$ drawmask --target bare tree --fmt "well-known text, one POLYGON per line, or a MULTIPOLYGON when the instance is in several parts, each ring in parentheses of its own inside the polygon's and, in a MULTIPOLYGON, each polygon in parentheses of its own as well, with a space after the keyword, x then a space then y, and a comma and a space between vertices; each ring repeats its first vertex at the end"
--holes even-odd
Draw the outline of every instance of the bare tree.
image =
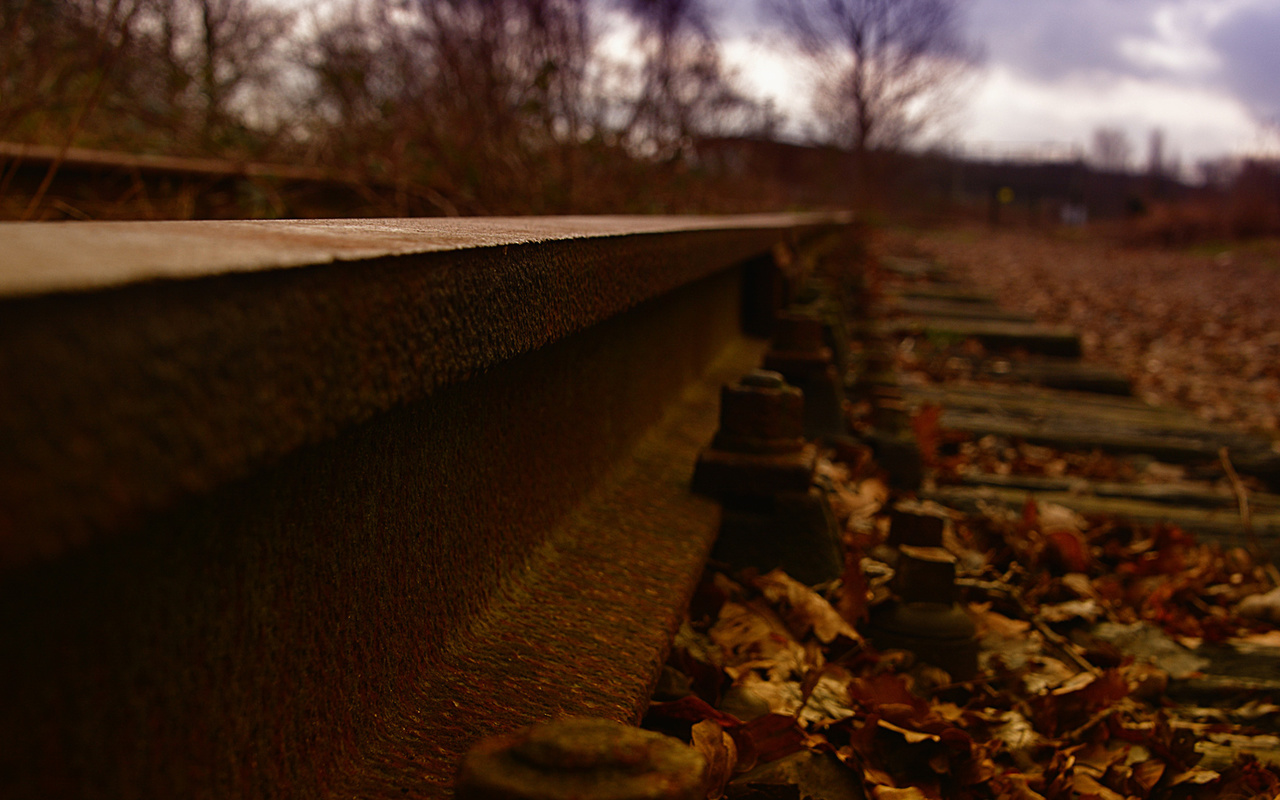
POLYGON ((975 54, 959 35, 956 5, 953 0, 765 0, 768 11, 784 24, 797 43, 815 60, 825 74, 816 93, 816 109, 831 125, 834 140, 861 155, 872 149, 895 149, 923 131, 936 109, 936 101, 962 72, 975 62, 975 54))
POLYGON ((0 0, 0 137, 58 144, 220 154, 233 144, 238 149, 263 139, 261 127, 249 123, 284 111, 263 94, 280 72, 282 47, 290 31, 292 15, 272 7, 266 0, 0 0))
POLYGON ((151 53, 150 71, 137 79, 150 85, 151 111, 166 115, 172 128, 190 130, 190 145, 206 152, 216 152, 238 143, 236 134, 251 117, 263 122, 270 113, 269 91, 284 64, 284 46, 293 27, 296 15, 256 0, 146 0, 146 13, 142 22, 151 53))
POLYGON ((1105 126, 1094 129, 1091 148, 1093 162, 1098 168, 1106 171, 1121 172, 1128 170, 1132 153, 1132 146, 1128 137, 1123 129, 1105 126))
POLYGON ((593 124, 585 98, 596 35, 588 0, 353 0, 321 25, 305 59, 316 82, 314 110, 323 124, 322 148, 337 157, 352 159, 378 177, 425 182, 460 200, 464 210, 484 213, 548 202, 571 193, 579 167, 572 149, 591 135, 593 124))
POLYGON ((92 111, 119 86, 118 78, 135 42, 139 0, 69 0, 65 2, 40 2, 36 0, 0 0, 0 137, 69 145, 91 121, 92 111))
POLYGON ((1163 129, 1157 127, 1151 130, 1148 141, 1147 162, 1147 170, 1150 177, 1159 178, 1166 176, 1168 167, 1165 144, 1165 135, 1163 129))
POLYGON ((698 137, 740 133, 751 127, 773 124, 768 110, 750 100, 733 85, 733 80, 724 67, 702 0, 623 0, 622 5, 640 25, 639 47, 644 59, 622 130, 635 151, 660 160, 675 160, 689 153, 698 137))

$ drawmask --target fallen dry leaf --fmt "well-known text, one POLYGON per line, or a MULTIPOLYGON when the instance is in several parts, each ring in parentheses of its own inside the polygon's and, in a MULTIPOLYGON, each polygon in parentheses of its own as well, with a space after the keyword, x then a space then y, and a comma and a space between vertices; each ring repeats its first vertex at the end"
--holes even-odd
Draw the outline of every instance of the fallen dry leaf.
POLYGON ((707 763, 707 772, 704 780, 706 788, 706 797, 710 800, 723 796, 725 786, 731 778, 737 765, 737 749, 734 741, 716 721, 708 719, 697 723, 691 729, 691 745, 703 756, 707 763))
POLYGON ((1009 773, 993 777, 992 784, 997 793, 997 796, 1003 800, 1047 800, 1043 795, 1029 788, 1027 776, 1016 773, 1009 773))
POLYGON ((1077 772, 1071 776, 1071 787, 1076 796, 1093 800, 1126 800, 1124 796, 1103 785, 1094 777, 1088 774, 1077 772))
POLYGON ((1131 781, 1140 789, 1144 796, 1154 788, 1166 771, 1167 766, 1164 762, 1152 759, 1134 765, 1131 781))
POLYGON ((1000 723, 991 727, 990 731, 993 738, 1001 742, 1009 753, 1026 755, 1047 741, 1041 734, 1037 732, 1032 724, 1024 715, 1017 711, 1010 710, 1002 713, 999 718, 1000 723))
POLYGON ((941 737, 936 734, 922 732, 912 730, 895 725, 885 720, 881 719, 877 724, 882 728, 902 735, 907 743, 912 744, 928 741, 936 742, 941 741, 941 737))
POLYGON ((1058 696, 1077 693, 1083 691, 1095 683, 1098 679, 1097 675, 1089 673, 1078 673, 1068 680, 1051 691, 1051 694, 1058 696))
POLYGON ((921 789, 913 787, 901 788, 895 788, 877 785, 872 788, 872 796, 877 800, 931 800, 921 789))
POLYGON ((739 750, 739 759, 749 764, 772 761, 799 751, 804 747, 808 737, 796 719, 789 715, 768 714, 744 724, 733 731, 739 750))
POLYGON ((1081 599, 1099 599, 1099 595, 1088 575, 1083 573, 1069 573, 1061 577, 1061 584, 1072 591, 1081 599))
POLYGON ((948 229, 919 234, 914 244, 971 276, 975 282, 997 293, 1008 307, 1032 312, 1046 324, 1069 324, 1081 331, 1086 358, 1110 365, 1134 381, 1137 394, 1147 400, 1187 406, 1205 419, 1232 421, 1243 427, 1280 430, 1280 273, 1264 259, 1234 258, 1223 264, 1204 252, 1148 247, 1118 248, 1102 238, 1066 239, 1029 230, 1005 229, 976 232, 948 229))
POLYGON ((968 605, 969 614, 974 618, 980 636, 989 633, 1006 639, 1019 639, 1025 636, 1032 626, 1029 621, 1012 619, 997 612, 990 610, 990 604, 975 604, 968 605))
POLYGON ((1221 779, 1221 774, 1213 770, 1198 768, 1192 768, 1172 776, 1170 783, 1171 786, 1176 786, 1184 784, 1203 785, 1210 784, 1216 782, 1221 779))
POLYGON ((1059 623, 1079 619, 1089 622, 1094 622, 1104 614, 1104 609, 1100 603, 1091 599, 1065 601, 1061 603, 1041 606, 1037 616, 1042 620, 1049 623, 1059 623))
MULTIPOLYGON (((846 524, 846 574, 819 594, 779 572, 714 579, 718 592, 693 618, 711 646, 689 669, 715 667, 723 681, 689 680, 692 691, 756 717, 751 723, 717 721, 736 744, 742 763, 763 762, 799 748, 834 757, 864 784, 866 797, 1046 800, 1131 797, 1143 800, 1207 800, 1223 791, 1240 798, 1280 794, 1280 769, 1259 761, 1224 766, 1243 745, 1216 741, 1226 731, 1240 731, 1241 714, 1210 708, 1189 728, 1195 710, 1170 701, 1167 658, 1197 659, 1176 642, 1280 644, 1262 621, 1236 614, 1243 600, 1273 589, 1263 565, 1246 552, 1203 545, 1173 525, 1140 525, 1120 518, 1085 517, 1029 495, 1021 513, 982 505, 966 513, 940 507, 935 515, 946 519, 943 544, 960 559, 961 601, 977 624, 981 639, 980 673, 971 681, 940 680, 913 653, 846 646, 868 607, 885 600, 897 553, 885 545, 893 509, 920 502, 890 495, 880 482, 866 479, 878 468, 865 454, 818 465, 818 484, 846 524), (760 701, 747 713, 738 695, 760 701)), ((928 412, 917 419, 926 449, 934 449, 938 483, 977 472, 1016 476, 1049 476, 1073 488, 1085 482, 1178 482, 1176 489, 1226 491, 1195 471, 1094 452, 1065 452, 996 435, 974 440, 938 428, 928 412)), ((929 343, 916 340, 898 349, 900 363, 928 371, 929 343)), ((1257 702, 1258 714, 1270 717, 1269 703, 1257 702)))
POLYGON ((1070 531, 1079 533, 1088 529, 1089 525, 1086 519, 1078 513, 1062 505, 1044 501, 1038 501, 1037 507, 1039 526, 1042 531, 1046 533, 1057 531, 1070 531))
POLYGON ((773 714, 797 717, 804 723, 822 723, 833 722, 853 716, 855 712, 849 705, 847 692, 845 688, 848 678, 824 674, 819 679, 808 696, 804 697, 802 684, 798 681, 766 681, 754 672, 745 673, 738 684, 765 700, 773 714))
POLYGON ((1280 623, 1280 586, 1268 592, 1250 595, 1241 600, 1236 609, 1236 613, 1241 616, 1253 619, 1263 620, 1273 623, 1280 623))
POLYGON ((791 578, 779 569, 753 579, 752 584, 762 592, 767 599, 781 609, 784 620, 796 639, 804 639, 811 631, 823 644, 830 644, 839 636, 843 636, 855 642, 861 642, 861 635, 832 607, 829 602, 805 585, 791 578))
POLYGON ((941 406, 933 404, 925 404, 912 416, 911 425, 922 460, 926 466, 931 466, 936 464, 938 460, 938 453, 942 438, 939 422, 943 410, 941 406))
POLYGON ((775 680, 786 681, 807 671, 806 650, 791 635, 787 627, 773 611, 757 604, 727 602, 722 606, 718 620, 708 633, 711 640, 722 648, 724 671, 736 680, 750 670, 765 669, 775 680))
POLYGON ((847 526, 861 520, 868 520, 882 509, 889 496, 889 489, 881 478, 873 476, 861 480, 856 483, 834 482, 828 491, 829 500, 833 513, 839 522, 847 526))

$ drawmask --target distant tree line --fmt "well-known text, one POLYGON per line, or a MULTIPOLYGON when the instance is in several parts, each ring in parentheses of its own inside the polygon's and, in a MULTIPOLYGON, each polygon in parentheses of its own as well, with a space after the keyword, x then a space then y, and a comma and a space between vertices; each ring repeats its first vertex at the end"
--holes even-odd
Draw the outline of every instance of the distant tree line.
MULTIPOLYGON (((726 66, 702 0, 337 0, 304 6, 259 0, 0 0, 0 140, 166 154, 283 162, 347 170, 427 196, 438 213, 529 213, 680 210, 710 206, 766 207, 785 200, 712 185, 698 160, 700 142, 773 139, 782 121, 773 106, 745 94, 726 66), (625 53, 601 45, 621 24, 636 34, 625 53)), ((862 151, 895 146, 919 128, 920 99, 947 63, 961 61, 949 3, 942 0, 848 0, 823 5, 842 27, 828 38, 816 33, 828 21, 774 4, 774 12, 810 57, 829 66, 819 92, 829 111, 827 141, 862 151)))
POLYGON ((241 159, 273 160, 359 170, 376 180, 430 188, 442 212, 546 211, 627 205, 611 195, 633 184, 612 172, 639 164, 672 166, 686 157, 700 135, 758 135, 777 123, 775 114, 734 87, 699 5, 687 0, 628 0, 613 7, 589 0, 344 0, 295 11, 260 0, 0 0, 0 140, 241 159), (616 62, 599 48, 606 14, 625 14, 638 30, 640 63, 616 62))

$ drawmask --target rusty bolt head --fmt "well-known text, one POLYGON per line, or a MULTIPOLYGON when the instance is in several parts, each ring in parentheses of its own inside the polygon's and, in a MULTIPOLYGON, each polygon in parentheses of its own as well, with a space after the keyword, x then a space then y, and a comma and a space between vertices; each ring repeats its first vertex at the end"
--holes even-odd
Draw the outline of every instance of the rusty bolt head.
POLYGON ((779 372, 757 368, 741 378, 739 382, 742 386, 769 389, 782 389, 786 384, 784 377, 779 372))
POLYGON ((939 547, 924 547, 902 546, 894 583, 895 590, 904 602, 928 602, 950 604, 956 600, 956 560, 954 555, 939 547))
POLYGON ((572 718, 538 724, 507 735, 491 737, 479 742, 464 756, 455 784, 455 796, 460 800, 699 800, 704 793, 705 759, 697 752, 676 739, 604 719, 572 718))
POLYGON ((905 404, 885 402, 872 407, 870 418, 870 422, 875 429, 891 433, 900 433, 910 430, 911 424, 911 417, 905 408, 905 404))
POLYGON ((868 374, 878 375, 891 373, 895 364, 894 354, 885 347, 877 346, 867 347, 865 359, 865 369, 868 374))
POLYGON ((910 513, 894 509, 890 515, 890 526, 887 543, 892 546, 905 545, 915 547, 939 548, 943 546, 945 522, 941 517, 930 515, 910 513))
POLYGON ((821 320, 809 315, 781 311, 775 318, 772 349, 778 351, 813 353, 821 353, 825 348, 823 324, 821 320))
POLYGON ((875 404, 891 404, 895 403, 901 406, 904 402, 904 394, 900 386, 893 384, 879 384, 871 387, 871 395, 875 404))
POLYGON ((803 448, 803 394, 801 390, 785 383, 780 374, 764 370, 756 370, 735 383, 723 387, 721 398, 720 425, 713 442, 713 447, 723 451, 743 453, 784 453, 797 452, 803 448))
POLYGON ((966 680, 976 674, 978 646, 974 621, 955 601, 957 593, 955 583, 956 561, 954 556, 943 548, 902 546, 893 586, 901 601, 881 604, 871 611, 870 630, 872 643, 882 649, 907 649, 922 660, 946 670, 954 680, 966 680))

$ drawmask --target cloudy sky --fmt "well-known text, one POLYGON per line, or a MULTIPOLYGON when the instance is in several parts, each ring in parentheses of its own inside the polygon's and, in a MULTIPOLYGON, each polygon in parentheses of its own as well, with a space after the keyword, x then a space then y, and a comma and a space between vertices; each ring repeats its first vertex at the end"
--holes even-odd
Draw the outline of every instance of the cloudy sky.
MULTIPOLYGON (((1122 128, 1132 141, 1136 161, 1143 158, 1153 128, 1164 130, 1167 151, 1179 155, 1186 166, 1215 155, 1278 150, 1280 135, 1260 123, 1280 120, 1280 0, 957 0, 969 39, 985 53, 984 63, 965 86, 963 106, 952 121, 951 132, 974 151, 1000 152, 1040 146, 1063 149, 1088 146, 1093 130, 1101 126, 1122 128)), ((797 58, 768 45, 768 34, 732 19, 724 25, 727 59, 741 70, 742 78, 799 118, 806 112, 796 83, 803 80, 797 58)), ((722 21, 734 15, 730 9, 743 0, 721 0, 722 21)))

